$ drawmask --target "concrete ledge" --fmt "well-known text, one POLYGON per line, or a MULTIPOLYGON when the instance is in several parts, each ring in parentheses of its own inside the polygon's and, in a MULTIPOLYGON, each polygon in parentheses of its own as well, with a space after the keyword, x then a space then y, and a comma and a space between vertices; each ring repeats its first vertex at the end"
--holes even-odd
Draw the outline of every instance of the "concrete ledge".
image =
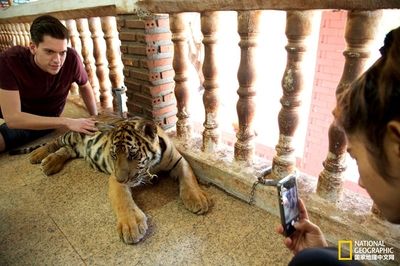
POLYGON ((143 9, 155 13, 195 12, 214 11, 229 11, 236 10, 240 11, 245 10, 300 10, 323 9, 334 9, 357 10, 373 10, 380 9, 399 8, 400 4, 398 0, 383 0, 379 1, 373 0, 327 0, 323 1, 317 0, 298 1, 288 0, 265 0, 261 1, 257 0, 210 0, 208 1, 200 0, 138 0, 137 5, 143 9))
POLYGON ((46 0, 41 0, 39 1, 20 5, 16 5, 0 10, 0 22, 3 23, 30 22, 37 16, 45 14, 51 14, 60 19, 68 19, 83 18, 107 16, 113 16, 119 14, 132 13, 136 13, 138 9, 135 1, 119 0, 87 0, 83 1, 77 0, 60 1, 46 0))
MULTIPOLYGON (((338 240, 375 240, 384 241, 386 247, 393 247, 396 261, 375 261, 377 265, 396 265, 400 259, 400 225, 395 225, 381 219, 371 212, 372 200, 345 189, 342 199, 335 205, 321 198, 315 192, 317 179, 301 174, 299 180, 299 193, 306 204, 312 221, 320 226, 330 244, 337 246, 338 240)), ((201 151, 201 138, 194 139, 189 143, 184 143, 175 138, 173 138, 178 149, 190 163, 201 182, 210 183, 222 189, 228 193, 242 200, 249 202, 253 184, 257 177, 270 162, 259 160, 251 167, 233 161, 233 150, 229 147, 212 154, 207 154, 201 151)), ((278 217, 279 213, 276 187, 258 184, 254 194, 254 204, 278 217)))

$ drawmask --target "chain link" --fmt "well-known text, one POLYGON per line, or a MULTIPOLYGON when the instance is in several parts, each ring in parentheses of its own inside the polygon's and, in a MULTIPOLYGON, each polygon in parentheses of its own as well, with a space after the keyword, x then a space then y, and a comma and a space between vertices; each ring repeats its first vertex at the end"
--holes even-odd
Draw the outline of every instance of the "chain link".
POLYGON ((259 175, 261 176, 255 176, 255 177, 257 180, 253 183, 252 188, 250 193, 250 197, 248 203, 250 205, 252 205, 254 203, 255 199, 255 194, 256 188, 258 184, 261 184, 265 186, 276 186, 277 182, 277 180, 271 179, 265 179, 264 177, 271 173, 272 169, 272 167, 271 166, 262 171, 263 172, 259 175))

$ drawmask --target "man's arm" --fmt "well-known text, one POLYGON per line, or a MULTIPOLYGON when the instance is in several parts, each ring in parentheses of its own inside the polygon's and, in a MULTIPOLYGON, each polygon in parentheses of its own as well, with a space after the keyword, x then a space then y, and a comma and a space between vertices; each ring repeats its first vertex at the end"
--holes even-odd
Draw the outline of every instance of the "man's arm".
POLYGON ((88 80, 88 82, 86 84, 79 87, 80 93, 83 100, 90 115, 94 116, 98 114, 95 96, 94 95, 93 89, 91 85, 88 80))
POLYGON ((66 127, 67 129, 88 134, 96 130, 94 119, 79 118, 81 119, 75 119, 63 117, 48 117, 35 115, 24 112, 21 112, 21 105, 19 91, 4 90, 0 88, 0 104, 3 116, 3 117, 9 128, 30 129, 34 130, 53 129, 66 127))

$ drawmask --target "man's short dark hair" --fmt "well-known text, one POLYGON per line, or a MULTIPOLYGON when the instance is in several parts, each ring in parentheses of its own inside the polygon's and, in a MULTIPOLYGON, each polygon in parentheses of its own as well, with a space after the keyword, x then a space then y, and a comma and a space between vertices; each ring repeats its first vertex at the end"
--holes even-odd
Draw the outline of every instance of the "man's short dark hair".
POLYGON ((68 29, 56 18, 52 16, 48 15, 44 15, 36 18, 32 23, 31 28, 30 26, 31 41, 36 44, 43 42, 43 36, 47 35, 54 38, 62 40, 66 39, 68 42, 69 36, 68 29))

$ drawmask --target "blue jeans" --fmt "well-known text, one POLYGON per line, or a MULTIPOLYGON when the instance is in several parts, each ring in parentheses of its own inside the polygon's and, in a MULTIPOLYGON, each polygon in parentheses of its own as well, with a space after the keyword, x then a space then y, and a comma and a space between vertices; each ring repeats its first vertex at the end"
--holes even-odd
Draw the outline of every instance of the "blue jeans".
POLYGON ((0 133, 3 137, 5 142, 5 151, 13 149, 44 136, 52 132, 53 131, 52 129, 46 130, 36 130, 14 129, 10 129, 4 122, 0 127, 0 133))

